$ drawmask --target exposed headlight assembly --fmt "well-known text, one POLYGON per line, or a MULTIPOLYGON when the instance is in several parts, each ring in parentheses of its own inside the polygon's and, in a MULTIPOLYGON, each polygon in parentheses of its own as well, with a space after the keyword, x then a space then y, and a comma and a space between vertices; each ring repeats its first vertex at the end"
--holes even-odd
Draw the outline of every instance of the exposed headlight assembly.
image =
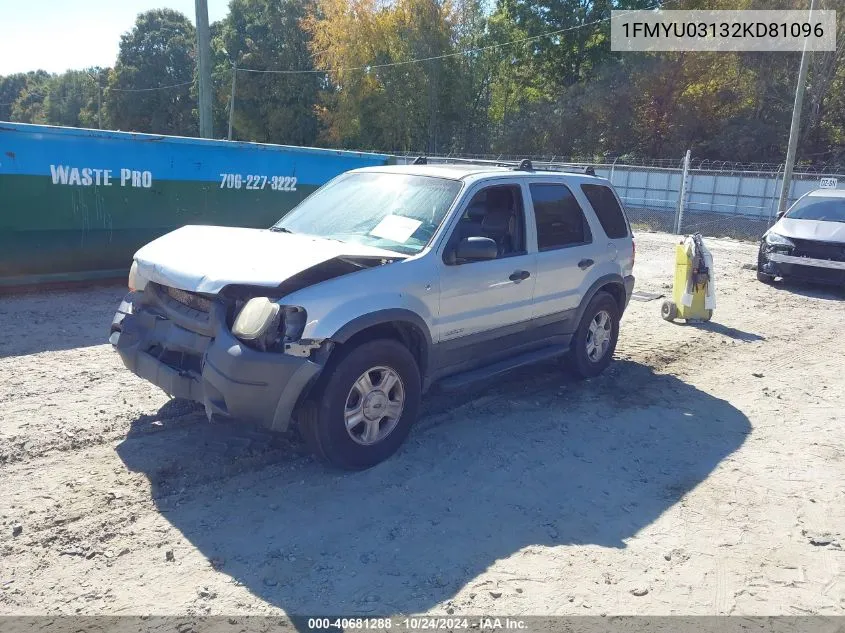
POLYGON ((280 320, 280 306, 265 297, 259 297, 248 300, 236 317, 232 329, 233 334, 240 339, 246 341, 257 341, 270 331, 277 328, 280 320))
POLYGON ((795 246, 793 242, 787 238, 777 233, 771 231, 766 234, 765 239, 765 243, 771 246, 794 247, 795 246))
POLYGON ((241 309, 233 322, 232 332, 237 338, 262 350, 270 349, 280 343, 298 340, 304 329, 306 321, 306 314, 304 309, 294 306, 282 306, 266 297, 257 297, 249 300, 241 309))

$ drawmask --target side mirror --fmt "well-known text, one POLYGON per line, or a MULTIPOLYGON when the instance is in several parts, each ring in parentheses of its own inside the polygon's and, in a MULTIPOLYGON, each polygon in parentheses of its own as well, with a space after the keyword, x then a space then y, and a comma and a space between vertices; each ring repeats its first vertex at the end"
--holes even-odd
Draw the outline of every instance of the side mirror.
POLYGON ((498 257, 498 247, 496 243, 493 239, 485 237, 465 237, 458 243, 455 254, 457 259, 468 261, 477 261, 495 259, 498 257))
POLYGON ((779 212, 776 216, 776 221, 778 221, 782 219, 784 217, 785 213, 786 212, 779 212))

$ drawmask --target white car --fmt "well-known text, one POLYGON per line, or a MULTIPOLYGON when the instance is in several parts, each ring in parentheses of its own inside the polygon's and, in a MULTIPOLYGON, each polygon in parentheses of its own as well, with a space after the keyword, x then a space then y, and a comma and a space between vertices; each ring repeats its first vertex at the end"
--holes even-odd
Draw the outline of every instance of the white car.
POLYGON ((619 321, 633 291, 634 242, 621 204, 609 181, 576 171, 536 170, 527 160, 514 167, 483 164, 426 164, 358 169, 328 182, 268 230, 187 225, 152 242, 136 252, 129 279, 130 290, 112 321, 110 340, 128 368, 173 396, 202 402, 209 416, 227 416, 283 432, 294 421, 313 452, 337 466, 353 469, 369 467, 391 455, 405 439, 417 414, 421 395, 433 385, 452 390, 535 361, 568 355, 577 375, 596 376, 610 363, 617 341, 619 321))
POLYGON ((764 235, 761 241, 758 258, 757 279, 770 284, 776 277, 787 278, 845 286, 845 189, 817 189, 806 194, 797 200, 764 235))

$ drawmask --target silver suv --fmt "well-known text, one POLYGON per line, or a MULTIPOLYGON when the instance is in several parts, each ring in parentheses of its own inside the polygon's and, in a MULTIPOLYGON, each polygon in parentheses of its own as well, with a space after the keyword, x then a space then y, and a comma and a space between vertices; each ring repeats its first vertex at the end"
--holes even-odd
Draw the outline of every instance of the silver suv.
POLYGON ((393 454, 405 439, 418 413, 421 395, 433 386, 451 391, 532 362, 566 356, 577 376, 593 377, 607 368, 616 346, 620 319, 633 291, 634 242, 621 203, 609 182, 581 170, 537 169, 525 160, 516 167, 490 164, 428 164, 419 158, 414 165, 366 168, 347 172, 321 187, 269 230, 187 225, 152 242, 136 252, 129 277, 130 290, 114 318, 109 339, 129 369, 176 397, 202 402, 208 416, 232 417, 283 432, 294 420, 314 453, 339 467, 354 469, 370 467, 393 454))

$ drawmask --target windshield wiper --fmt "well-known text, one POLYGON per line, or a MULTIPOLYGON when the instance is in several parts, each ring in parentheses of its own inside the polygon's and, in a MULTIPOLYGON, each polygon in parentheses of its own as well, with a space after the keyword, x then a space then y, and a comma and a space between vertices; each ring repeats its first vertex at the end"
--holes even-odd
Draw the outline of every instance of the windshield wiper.
POLYGON ((294 234, 294 232, 284 227, 276 226, 270 227, 270 231, 287 233, 290 234, 294 234))

